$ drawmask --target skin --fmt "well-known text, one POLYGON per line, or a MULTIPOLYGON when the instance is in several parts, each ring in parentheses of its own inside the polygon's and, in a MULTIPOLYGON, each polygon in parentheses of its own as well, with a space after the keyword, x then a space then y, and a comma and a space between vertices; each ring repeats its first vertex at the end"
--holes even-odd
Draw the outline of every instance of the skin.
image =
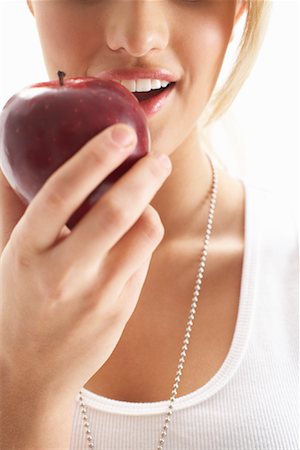
MULTIPOLYGON (((173 170, 150 204, 158 211, 165 230, 164 238, 154 253, 138 303, 113 354, 100 370, 84 386, 98 394, 129 401, 160 401, 169 397, 170 381, 174 376, 185 323, 181 318, 187 317, 202 241, 199 236, 203 236, 206 228, 212 177, 210 165, 199 143, 196 125, 209 99, 218 77, 235 25, 245 10, 247 3, 240 1, 162 1, 134 2, 110 1, 85 3, 81 1, 49 2, 32 2, 28 0, 28 5, 36 21, 49 78, 54 80, 59 67, 70 76, 93 76, 103 70, 127 67, 167 68, 178 77, 175 94, 169 104, 149 119, 152 150, 164 152, 171 158, 173 170), (159 320, 160 336, 147 328, 149 323, 154 324, 162 314, 166 318, 163 325, 159 320), (157 353, 157 346, 161 341, 170 338, 173 345, 157 353), (159 370, 161 360, 166 362, 164 373, 159 370), (180 285, 173 286, 173 279, 181 279, 180 285), (144 383, 138 383, 136 372, 142 377, 144 383), (168 320, 170 307, 173 311, 172 319, 168 320), (176 316, 179 325, 173 327, 176 316), (143 385, 138 392, 137 385, 143 385), (152 367, 158 368, 157 374, 152 367)), ((194 328, 194 336, 189 349, 189 357, 178 395, 187 394, 209 380, 221 365, 230 347, 237 315, 244 245, 244 190, 241 182, 233 178, 220 167, 218 203, 209 253, 211 258, 206 267, 206 283, 203 287, 198 323, 194 328)))
MULTIPOLYGON (((26 210, 0 172, 1 228, 1 277, 3 326, 1 339, 4 356, 1 367, 3 426, 7 431, 0 439, 0 448, 37 449, 69 448, 75 395, 83 385, 92 391, 115 399, 142 402, 164 400, 170 398, 170 384, 175 374, 206 226, 212 177, 210 165, 198 141, 196 127, 216 82, 236 23, 246 7, 244 1, 206 0, 191 2, 182 0, 120 2, 81 0, 26 1, 36 21, 49 78, 56 79, 57 69, 64 70, 68 76, 93 76, 103 70, 140 67, 170 69, 178 78, 173 98, 163 109, 149 120, 153 153, 164 152, 171 158, 173 169, 171 173, 162 168, 151 154, 139 162, 111 189, 110 199, 125 206, 127 228, 116 221, 108 221, 104 203, 97 205, 70 236, 63 224, 89 192, 126 158, 125 150, 100 152, 104 161, 99 161, 98 149, 112 150, 113 145, 106 130, 90 141, 77 156, 50 179, 26 210), (140 187, 139 201, 132 204, 132 183, 140 187), (99 221, 106 225, 105 233, 99 233, 99 221), (71 177, 74 183, 70 192, 68 181, 71 177)), ((178 396, 185 395, 206 383, 216 372, 228 353, 236 323, 244 248, 244 190, 241 183, 219 167, 219 189, 213 229, 201 295, 178 396)))
MULTIPOLYGON (((50 79, 57 79, 57 69, 62 69, 70 76, 93 76, 103 70, 140 67, 160 67, 168 69, 178 78, 175 95, 168 105, 149 120, 152 144, 152 150, 166 153, 171 157, 173 168, 171 175, 150 204, 158 211, 165 228, 164 245, 171 240, 182 239, 183 234, 196 235, 205 227, 206 215, 202 205, 212 182, 210 165, 198 141, 196 123, 201 115, 215 85, 235 25, 247 6, 243 1, 204 0, 194 2, 184 1, 144 1, 140 2, 70 0, 60 1, 28 1, 28 5, 36 20, 45 62, 50 79), (194 214, 203 209, 203 214, 194 214)), ((215 226, 215 233, 224 233, 224 217, 228 217, 231 201, 230 196, 219 200, 219 216, 215 226)), ((223 181, 229 191, 241 190, 241 185, 223 173, 223 181)))

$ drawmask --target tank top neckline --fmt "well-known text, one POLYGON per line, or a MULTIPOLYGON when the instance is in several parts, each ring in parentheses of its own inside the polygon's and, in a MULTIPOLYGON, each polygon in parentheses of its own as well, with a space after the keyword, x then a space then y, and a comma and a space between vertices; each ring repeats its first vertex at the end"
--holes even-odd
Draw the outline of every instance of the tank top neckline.
MULTIPOLYGON (((245 193, 245 228, 244 232, 245 240, 242 271, 240 295, 238 311, 232 342, 226 357, 218 370, 207 383, 190 393, 176 398, 173 404, 174 411, 186 408, 202 402, 206 400, 216 393, 226 385, 237 370, 240 365, 246 351, 251 329, 251 320, 253 316, 255 290, 256 270, 258 266, 257 262, 259 244, 258 223, 258 216, 254 222, 253 215, 249 213, 249 209, 253 207, 253 193, 252 188, 246 181, 240 180, 244 183, 245 193)), ((82 390, 84 401, 86 405, 97 410, 111 413, 137 416, 166 413, 168 411, 169 399, 155 402, 130 402, 117 400, 104 397, 88 390, 83 387, 82 390)), ((79 393, 75 400, 79 403, 79 393)))

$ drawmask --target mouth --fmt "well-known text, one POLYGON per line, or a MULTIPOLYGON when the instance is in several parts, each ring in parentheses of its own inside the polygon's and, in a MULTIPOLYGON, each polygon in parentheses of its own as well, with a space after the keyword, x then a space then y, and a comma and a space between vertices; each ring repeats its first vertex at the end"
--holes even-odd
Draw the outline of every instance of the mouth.
POLYGON ((174 83, 170 83, 166 88, 162 87, 159 89, 151 90, 148 92, 133 92, 133 94, 137 99, 140 103, 161 94, 163 92, 169 88, 173 85, 175 85, 175 82, 172 82, 174 83))
POLYGON ((97 78, 105 80, 112 80, 120 83, 134 95, 147 116, 150 116, 157 112, 167 103, 171 101, 172 96, 175 92, 175 85, 180 78, 179 74, 176 75, 166 69, 158 68, 149 69, 135 68, 123 69, 107 71, 103 71, 95 75, 97 78))
POLYGON ((160 110, 165 104, 169 96, 174 89, 176 83, 172 81, 167 87, 149 91, 150 92, 131 92, 136 97, 144 111, 147 116, 151 116, 160 110))

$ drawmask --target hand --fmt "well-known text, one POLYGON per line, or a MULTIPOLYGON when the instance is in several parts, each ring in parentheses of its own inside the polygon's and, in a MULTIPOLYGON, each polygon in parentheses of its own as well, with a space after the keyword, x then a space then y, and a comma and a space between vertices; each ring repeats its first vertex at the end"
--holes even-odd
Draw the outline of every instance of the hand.
POLYGON ((0 171, 0 209, 1 215, 0 232, 1 230, 0 239, 0 252, 1 254, 10 237, 12 231, 24 213, 26 209, 26 207, 8 183, 1 170, 0 171))
POLYGON ((149 266, 152 254, 163 238, 164 230, 158 214, 149 204, 170 173, 152 153, 141 159, 109 189, 75 227, 72 232, 64 225, 81 203, 103 179, 125 160, 133 149, 135 142, 125 149, 112 141, 111 131, 121 125, 108 128, 92 139, 49 178, 24 212, 13 192, 8 192, 4 213, 8 218, 3 231, 9 237, 0 259, 0 272, 2 323, 1 337, 3 357, 6 373, 13 375, 16 384, 27 382, 38 391, 74 396, 107 360, 118 343, 127 322, 135 309, 149 266), (16 202, 15 210, 10 201, 16 202))
MULTIPOLYGON (((3 173, 0 168, 0 203, 1 207, 0 210, 1 214, 0 219, 1 219, 0 226, 0 255, 4 249, 4 248, 7 243, 14 228, 25 212, 27 207, 11 187, 7 181, 3 173)), ((61 232, 62 237, 63 236, 69 233, 68 229, 64 226, 61 232)))

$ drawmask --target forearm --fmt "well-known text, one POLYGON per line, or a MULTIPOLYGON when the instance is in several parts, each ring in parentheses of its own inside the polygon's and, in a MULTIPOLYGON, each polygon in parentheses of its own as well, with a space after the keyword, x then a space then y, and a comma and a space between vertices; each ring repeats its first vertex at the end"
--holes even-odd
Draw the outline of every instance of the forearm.
POLYGON ((5 450, 69 450, 73 415, 75 404, 76 403, 65 399, 55 400, 41 392, 39 393, 27 388, 28 383, 25 379, 21 390, 9 383, 1 383, 0 449, 5 450))

